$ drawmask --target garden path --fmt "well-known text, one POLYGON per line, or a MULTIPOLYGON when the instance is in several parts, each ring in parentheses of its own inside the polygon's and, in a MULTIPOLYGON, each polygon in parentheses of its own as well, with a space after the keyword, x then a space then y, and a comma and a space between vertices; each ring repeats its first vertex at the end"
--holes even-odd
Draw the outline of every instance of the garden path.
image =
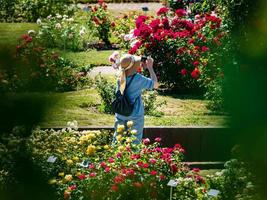
POLYGON ((89 76, 90 76, 94 77, 100 73, 103 75, 114 75, 116 74, 116 70, 113 67, 109 66, 98 66, 100 67, 95 67, 90 71, 89 76))
MULTIPOLYGON (((142 9, 142 7, 148 7, 150 11, 154 12, 155 11, 156 11, 163 6, 162 5, 161 3, 108 3, 107 5, 109 10, 110 10, 116 13, 125 13, 131 11, 141 11, 142 9)), ((83 8, 85 4, 79 4, 79 7, 83 8)))

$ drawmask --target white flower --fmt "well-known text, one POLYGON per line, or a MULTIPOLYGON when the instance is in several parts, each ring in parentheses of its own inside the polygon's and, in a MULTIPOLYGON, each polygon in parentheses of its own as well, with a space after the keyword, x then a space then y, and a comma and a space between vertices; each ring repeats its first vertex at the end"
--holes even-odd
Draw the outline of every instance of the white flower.
POLYGON ((134 40, 130 43, 131 48, 132 47, 134 47, 134 45, 139 41, 136 39, 134 40))
POLYGON ((60 23, 57 23, 55 26, 56 29, 61 29, 61 27, 62 27, 60 23))
POLYGON ((31 34, 35 34, 35 31, 33 30, 29 30, 28 32, 29 36, 31 34))
POLYGON ((63 18, 68 18, 68 16, 67 15, 63 15, 63 18))
POLYGON ((66 21, 71 22, 75 21, 74 20, 73 18, 69 18, 67 19, 66 20, 66 21))
POLYGON ((80 30, 79 35, 82 37, 85 33, 83 30, 80 30))
POLYGON ((46 17, 48 18, 46 19, 51 19, 52 17, 52 15, 50 15, 46 17))
POLYGON ((129 41, 133 39, 134 37, 134 35, 132 34, 128 34, 124 35, 124 41, 129 41))
POLYGON ((68 36, 69 39, 72 39, 73 38, 73 34, 71 32, 68 36))
POLYGON ((40 18, 38 18, 36 22, 39 26, 42 22, 40 18))
POLYGON ((56 14, 56 18, 61 19, 62 17, 62 15, 58 14, 56 14))

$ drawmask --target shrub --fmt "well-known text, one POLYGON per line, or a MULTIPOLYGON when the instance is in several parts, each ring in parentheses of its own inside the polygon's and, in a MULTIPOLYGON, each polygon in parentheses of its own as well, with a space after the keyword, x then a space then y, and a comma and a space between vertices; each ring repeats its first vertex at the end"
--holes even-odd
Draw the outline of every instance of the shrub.
POLYGON ((103 41, 106 46, 110 46, 111 44, 109 39, 110 35, 110 28, 115 25, 114 22, 111 22, 111 18, 109 13, 107 10, 107 6, 103 0, 99 0, 98 3, 98 5, 91 7, 91 11, 89 12, 88 13, 88 23, 89 29, 96 29, 97 31, 97 37, 99 37, 99 39, 103 41))
POLYGON ((1 21, 10 22, 23 22, 21 21, 35 22, 39 18, 45 18, 50 15, 54 15, 58 13, 61 14, 73 15, 77 8, 74 3, 73 5, 69 0, 56 0, 58 1, 50 0, 0 0, 0 15, 1 21))
POLYGON ((157 98, 158 93, 155 91, 145 91, 142 96, 143 101, 144 105, 144 108, 145 114, 152 116, 159 116, 157 117, 164 115, 164 113, 160 111, 157 110, 164 105, 168 104, 167 103, 166 101, 158 101, 157 98))
POLYGON ((111 104, 115 98, 115 93, 116 87, 115 83, 111 83, 106 80, 103 76, 99 75, 96 78, 96 82, 95 80, 97 90, 99 94, 101 97, 101 102, 100 111, 106 113, 110 114, 114 114, 112 108, 111 104))
POLYGON ((64 14, 71 15, 73 14, 76 8, 70 5, 70 2, 67 0, 56 0, 58 1, 50 0, 20 0, 19 2, 21 7, 21 11, 20 11, 27 20, 27 21, 31 22, 35 22, 39 18, 45 18, 50 15, 54 15, 58 13, 60 14, 64 14))
POLYGON ((220 194, 220 198, 218 199, 241 200, 253 200, 260 199, 260 198, 257 193, 257 189, 256 180, 255 176, 252 173, 253 171, 249 163, 236 159, 230 159, 232 160, 226 162, 225 167, 222 171, 218 172, 214 175, 208 175, 207 179, 209 183, 212 188, 216 188, 221 192, 220 194))
MULTIPOLYGON (((126 199, 166 199, 169 195, 169 189, 166 185, 170 178, 177 178, 184 179, 188 176, 192 177, 191 180, 196 183, 192 185, 196 191, 205 191, 198 188, 206 188, 205 184, 199 180, 202 178, 197 172, 191 170, 181 162, 183 158, 184 149, 177 143, 173 148, 165 148, 160 146, 160 137, 150 143, 149 139, 144 139, 142 144, 136 145, 131 142, 135 139, 135 131, 131 129, 131 123, 128 123, 127 131, 122 131, 127 128, 122 126, 118 132, 117 142, 111 146, 109 143, 111 137, 111 133, 96 131, 76 131, 77 123, 71 122, 68 128, 59 131, 47 130, 35 130, 30 138, 27 142, 28 149, 32 153, 33 161, 47 176, 52 178, 48 182, 55 188, 60 199, 109 199, 113 200, 126 199), (48 163, 47 160, 52 155, 58 159, 53 163, 48 163), (86 166, 82 165, 83 161, 89 161, 86 166)), ((180 186, 184 188, 183 192, 185 193, 193 189, 180 186)))
POLYGON ((66 15, 61 15, 57 14, 56 16, 48 16, 47 19, 41 20, 40 19, 36 22, 39 24, 39 30, 36 37, 40 41, 42 45, 46 47, 53 48, 57 47, 63 50, 70 49, 68 50, 76 51, 80 50, 83 48, 83 44, 87 34, 88 34, 88 30, 83 26, 77 23, 73 18, 69 17, 66 15))
MULTIPOLYGON (((206 14, 195 16, 195 19, 189 19, 185 10, 179 9, 175 13, 170 11, 165 6, 158 11, 159 17, 153 18, 145 16, 139 16, 136 20, 136 27, 134 31, 137 41, 133 47, 128 52, 132 54, 140 54, 151 55, 155 61, 155 70, 159 77, 160 81, 168 87, 178 89, 181 91, 200 88, 199 87, 202 80, 203 68, 212 68, 209 64, 209 59, 211 54, 216 53, 221 47, 221 39, 226 35, 225 31, 221 25, 221 19, 214 14, 206 14)), ((219 72, 213 69, 213 77, 219 72)))
MULTIPOLYGON (((82 68, 75 65, 70 61, 65 59, 55 52, 52 52, 38 45, 38 41, 34 37, 34 33, 21 35, 20 44, 17 46, 16 53, 17 60, 22 60, 24 63, 25 71, 24 71, 18 67, 9 72, 12 76, 12 77, 16 76, 16 82, 9 82, 10 86, 14 83, 17 87, 17 90, 31 90, 35 91, 39 90, 54 91, 66 91, 75 90, 88 84, 90 80, 87 75, 87 73, 90 69, 90 66, 82 68)), ((11 90, 15 90, 16 88, 10 88, 11 90)))
MULTIPOLYGON (((110 82, 105 78, 100 75, 99 74, 96 78, 96 86, 102 102, 100 107, 100 111, 106 113, 110 114, 114 114, 113 110, 111 105, 115 97, 116 84, 110 82)), ((166 104, 166 101, 157 101, 157 92, 155 91, 147 91, 142 94, 142 98, 144 103, 144 110, 146 115, 157 116, 162 116, 163 114, 162 112, 158 111, 159 110, 157 109, 166 104)))
POLYGON ((130 40, 130 36, 129 33, 134 27, 135 26, 134 23, 135 14, 133 13, 129 13, 131 14, 124 14, 123 16, 119 17, 116 18, 114 22, 115 22, 115 26, 112 29, 112 33, 115 38, 115 43, 119 44, 119 47, 123 49, 129 49, 130 47, 130 45, 128 41, 130 40))

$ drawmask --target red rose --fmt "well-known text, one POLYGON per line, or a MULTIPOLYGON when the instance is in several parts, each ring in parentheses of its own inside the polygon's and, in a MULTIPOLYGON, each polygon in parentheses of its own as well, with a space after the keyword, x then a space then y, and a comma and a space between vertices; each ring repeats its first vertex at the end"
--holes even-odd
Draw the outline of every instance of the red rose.
POLYGON ((192 78, 197 79, 198 79, 198 78, 200 74, 200 72, 198 68, 197 67, 192 71, 191 76, 192 78))
POLYGON ((184 77, 187 73, 187 71, 184 67, 181 71, 181 73, 184 77))
POLYGON ((93 172, 89 174, 89 177, 96 177, 97 174, 94 172, 93 172))
POLYGON ((81 180, 83 180, 87 177, 83 174, 82 174, 77 177, 81 180))
POLYGON ((149 166, 149 164, 148 163, 144 163, 142 167, 144 168, 148 168, 149 166))
POLYGON ((205 52, 209 50, 209 48, 205 46, 202 47, 202 52, 205 52))
POLYGON ((186 11, 183 9, 177 9, 175 12, 178 17, 182 17, 186 15, 186 11))
POLYGON ((160 15, 164 15, 170 10, 166 7, 164 7, 160 8, 157 12, 158 17, 160 15))
POLYGON ((114 185, 111 186, 111 190, 116 191, 120 190, 119 189, 118 186, 114 184, 114 185))
POLYGON ((157 175, 157 171, 152 170, 150 173, 151 175, 156 176, 157 175))
POLYGON ((196 68, 199 64, 199 61, 194 61, 193 64, 196 68))

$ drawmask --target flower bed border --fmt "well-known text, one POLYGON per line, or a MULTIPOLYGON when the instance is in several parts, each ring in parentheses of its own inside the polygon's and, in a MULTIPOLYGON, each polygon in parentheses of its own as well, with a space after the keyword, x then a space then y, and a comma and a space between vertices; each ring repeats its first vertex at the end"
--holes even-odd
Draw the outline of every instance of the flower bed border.
MULTIPOLYGON (((236 140, 233 132, 230 128, 219 126, 198 126, 176 127, 167 127, 163 126, 157 127, 152 126, 150 127, 145 127, 144 132, 144 138, 148 138, 152 140, 158 137, 162 138, 162 145, 168 147, 172 146, 176 143, 180 143, 186 150, 185 157, 185 161, 194 167, 197 166, 204 169, 219 168, 223 167, 223 162, 229 160, 231 157, 231 151, 232 147, 236 144, 236 140)), ((109 126, 105 126, 101 127, 97 126, 80 126, 78 130, 107 130, 114 131, 113 127, 109 126)), ((50 129, 59 130, 65 127, 42 127, 42 129, 50 129)))

